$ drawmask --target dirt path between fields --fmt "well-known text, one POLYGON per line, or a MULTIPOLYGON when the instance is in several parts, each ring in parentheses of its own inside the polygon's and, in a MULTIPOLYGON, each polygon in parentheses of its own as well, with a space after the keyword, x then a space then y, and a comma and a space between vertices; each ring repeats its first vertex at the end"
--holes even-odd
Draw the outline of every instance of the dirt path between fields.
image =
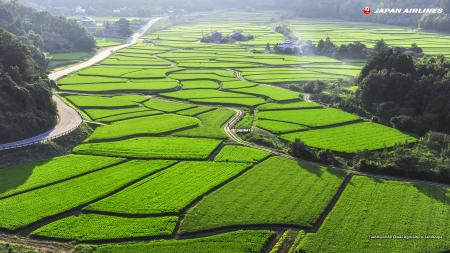
MULTIPOLYGON (((0 144, 0 150, 15 149, 55 139, 66 135, 77 129, 83 121, 82 117, 75 109, 68 105, 55 94, 52 98, 55 103, 58 111, 58 123, 51 129, 43 133, 26 139, 4 144, 0 144)), ((146 24, 130 37, 126 43, 118 46, 110 47, 100 51, 90 59, 86 61, 52 73, 49 76, 50 79, 55 81, 65 76, 98 63, 105 59, 118 50, 128 47, 136 43, 140 37, 144 35, 146 31, 152 27, 155 23, 161 19, 161 17, 149 20, 146 24)))

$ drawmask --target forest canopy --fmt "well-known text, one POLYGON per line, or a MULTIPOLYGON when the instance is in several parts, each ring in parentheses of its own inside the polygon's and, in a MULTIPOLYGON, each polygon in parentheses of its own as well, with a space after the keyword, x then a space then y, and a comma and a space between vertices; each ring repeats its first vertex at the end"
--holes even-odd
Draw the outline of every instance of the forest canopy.
POLYGON ((0 27, 0 114, 0 143, 8 142, 23 138, 26 138, 45 131, 52 127, 55 123, 56 119, 56 109, 51 97, 50 82, 46 76, 44 71, 35 61, 32 56, 29 46, 22 42, 14 35, 0 27))
POLYGON ((74 20, 70 20, 64 17, 54 16, 45 11, 39 11, 29 7, 24 6, 14 1, 4 1, 0 0, 0 26, 19 37, 24 42, 28 43, 41 51, 52 52, 85 51, 91 51, 95 46, 95 41, 89 33, 74 20))

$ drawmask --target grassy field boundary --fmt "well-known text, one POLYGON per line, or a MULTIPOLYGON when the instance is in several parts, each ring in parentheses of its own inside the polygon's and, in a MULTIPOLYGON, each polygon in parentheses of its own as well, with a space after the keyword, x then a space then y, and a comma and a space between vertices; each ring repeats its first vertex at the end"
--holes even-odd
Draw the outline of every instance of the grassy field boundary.
POLYGON ((131 181, 106 194, 92 200, 86 202, 76 207, 57 214, 55 215, 49 216, 40 220, 36 221, 21 228, 11 231, 3 229, 0 229, 0 231, 12 232, 16 233, 20 235, 28 235, 35 230, 43 226, 53 222, 61 219, 66 218, 75 214, 79 214, 83 208, 91 204, 111 196, 147 178, 171 167, 179 163, 176 162, 169 165, 151 172, 137 179, 131 181))

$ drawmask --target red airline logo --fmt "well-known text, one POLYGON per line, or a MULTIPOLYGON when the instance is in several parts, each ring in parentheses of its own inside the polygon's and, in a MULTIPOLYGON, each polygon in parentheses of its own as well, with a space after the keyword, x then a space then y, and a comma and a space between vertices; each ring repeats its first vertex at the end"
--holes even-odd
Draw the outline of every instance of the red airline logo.
POLYGON ((371 12, 373 10, 369 7, 365 7, 364 9, 363 7, 363 12, 365 15, 369 15, 371 12))

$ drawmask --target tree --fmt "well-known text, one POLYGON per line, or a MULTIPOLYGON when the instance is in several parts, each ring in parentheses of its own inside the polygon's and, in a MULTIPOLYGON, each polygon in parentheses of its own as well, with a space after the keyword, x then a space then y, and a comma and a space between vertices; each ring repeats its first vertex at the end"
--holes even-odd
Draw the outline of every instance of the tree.
POLYGON ((56 122, 56 108, 51 98, 50 83, 45 74, 44 70, 37 65, 32 56, 29 46, 20 41, 17 37, 0 27, 0 112, 0 143, 13 141, 46 131, 56 122))
POLYGON ((124 18, 120 18, 116 23, 116 24, 119 28, 119 32, 122 36, 127 37, 131 35, 133 33, 130 27, 130 21, 124 18))

